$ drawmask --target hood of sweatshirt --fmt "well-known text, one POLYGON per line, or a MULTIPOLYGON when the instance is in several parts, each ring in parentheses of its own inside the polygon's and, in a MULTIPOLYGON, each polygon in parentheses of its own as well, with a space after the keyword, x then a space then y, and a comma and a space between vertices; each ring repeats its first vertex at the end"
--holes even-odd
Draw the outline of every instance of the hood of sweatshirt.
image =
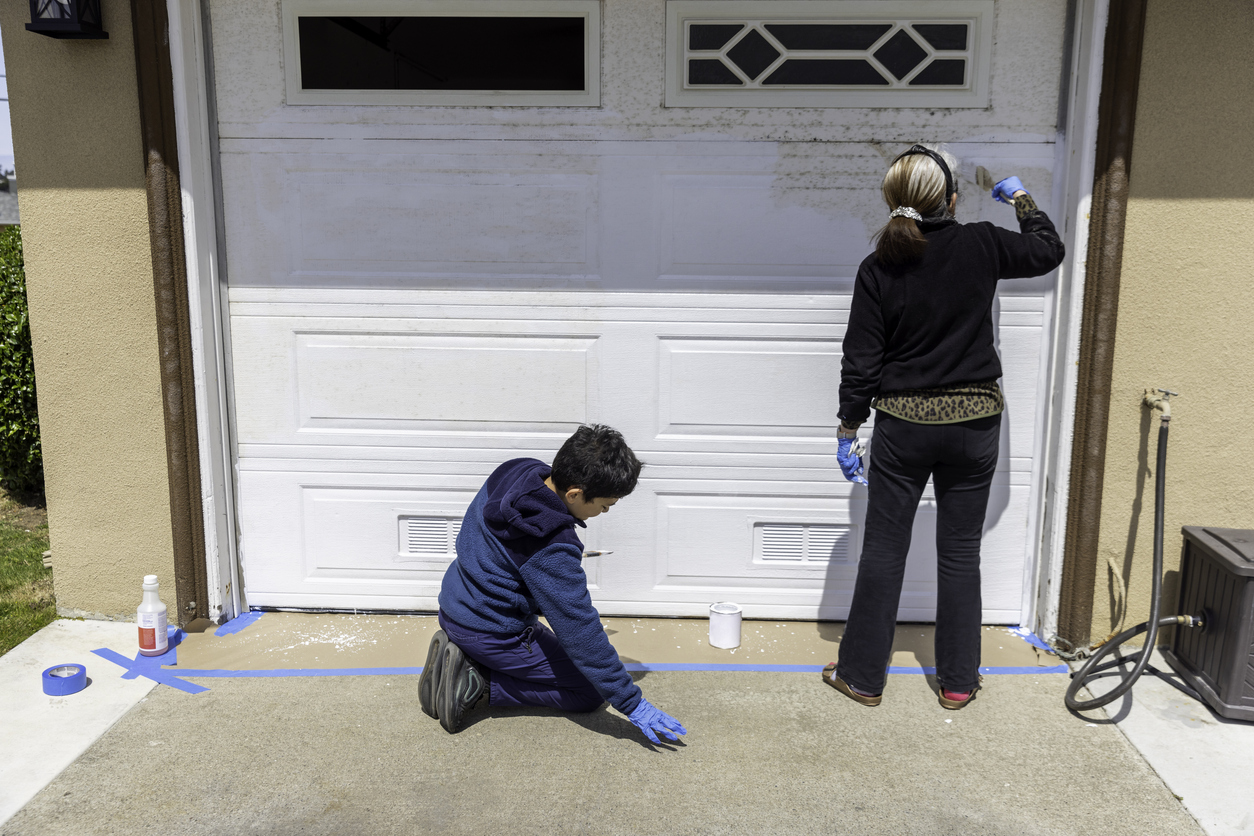
POLYGON ((539 460, 523 458, 509 461, 499 467, 485 483, 486 499, 483 512, 484 522, 493 535, 503 542, 530 538, 546 540, 561 529, 568 529, 575 525, 586 527, 585 523, 572 515, 558 495, 544 484, 552 469, 539 460))

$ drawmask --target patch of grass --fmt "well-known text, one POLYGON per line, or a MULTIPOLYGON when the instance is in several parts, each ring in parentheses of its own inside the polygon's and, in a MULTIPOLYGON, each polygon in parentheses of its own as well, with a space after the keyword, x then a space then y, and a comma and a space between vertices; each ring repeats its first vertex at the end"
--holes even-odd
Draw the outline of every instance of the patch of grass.
POLYGON ((44 508, 17 502, 0 491, 0 656, 7 652, 56 618, 55 599, 53 593, 52 570, 43 568, 42 555, 50 546, 44 508))

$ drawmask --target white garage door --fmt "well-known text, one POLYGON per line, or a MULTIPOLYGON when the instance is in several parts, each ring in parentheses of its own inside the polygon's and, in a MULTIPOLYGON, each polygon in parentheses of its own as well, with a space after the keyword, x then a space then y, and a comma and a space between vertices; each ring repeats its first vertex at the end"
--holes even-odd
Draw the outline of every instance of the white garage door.
MULTIPOLYGON (((866 493, 841 479, 834 457, 840 350, 854 274, 885 214, 877 186, 888 157, 921 136, 945 141, 964 162, 961 218, 1013 225, 1013 213, 975 192, 974 164, 1024 177, 1043 206, 1049 206, 1064 2, 998 2, 996 51, 992 2, 664 2, 660 0, 342 3, 294 0, 259 11, 256 2, 212 3, 226 229, 241 546, 247 601, 254 606, 432 610, 462 513, 494 466, 517 455, 548 459, 580 422, 604 422, 620 428, 646 465, 637 492, 588 526, 585 544, 614 554, 585 561, 593 597, 604 614, 699 615, 715 600, 736 600, 750 616, 844 618, 856 570, 866 493), (425 64, 397 40, 407 17, 449 17, 433 30, 447 43, 477 31, 490 42, 500 16, 558 21, 558 46, 583 62, 526 69, 526 49, 491 64, 497 87, 514 70, 545 90, 480 92, 457 82, 467 63, 441 52, 425 64), (370 91, 368 48, 392 61, 370 91), (358 88, 335 89, 336 72, 358 88)), ((985 620, 1017 623, 1032 565, 1049 279, 1003 286, 996 311, 1008 406, 984 549, 985 620)), ((929 491, 917 521, 900 616, 926 620, 934 615, 934 505, 929 491)))

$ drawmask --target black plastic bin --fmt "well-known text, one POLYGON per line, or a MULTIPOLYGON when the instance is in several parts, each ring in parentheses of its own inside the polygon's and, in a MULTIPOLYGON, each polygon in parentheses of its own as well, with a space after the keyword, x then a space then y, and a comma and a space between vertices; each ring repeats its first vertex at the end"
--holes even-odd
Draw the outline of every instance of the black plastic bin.
POLYGON ((1163 650, 1164 656, 1181 677, 1198 692, 1217 713, 1226 718, 1254 721, 1254 530, 1185 526, 1177 613, 1204 616, 1204 629, 1176 628, 1170 647, 1163 650))

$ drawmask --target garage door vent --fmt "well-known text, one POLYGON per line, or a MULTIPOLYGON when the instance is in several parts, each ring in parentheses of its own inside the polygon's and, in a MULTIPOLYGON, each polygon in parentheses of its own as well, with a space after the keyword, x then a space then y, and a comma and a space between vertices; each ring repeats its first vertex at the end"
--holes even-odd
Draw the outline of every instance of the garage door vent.
POLYGON ((455 554, 455 544, 462 522, 461 518, 418 516, 401 518, 401 550, 404 555, 442 556, 455 554))
POLYGON ((831 561, 847 561, 852 557, 853 537, 853 525, 836 524, 759 523, 756 527, 755 537, 758 561, 770 563, 811 564, 825 564, 831 561))

